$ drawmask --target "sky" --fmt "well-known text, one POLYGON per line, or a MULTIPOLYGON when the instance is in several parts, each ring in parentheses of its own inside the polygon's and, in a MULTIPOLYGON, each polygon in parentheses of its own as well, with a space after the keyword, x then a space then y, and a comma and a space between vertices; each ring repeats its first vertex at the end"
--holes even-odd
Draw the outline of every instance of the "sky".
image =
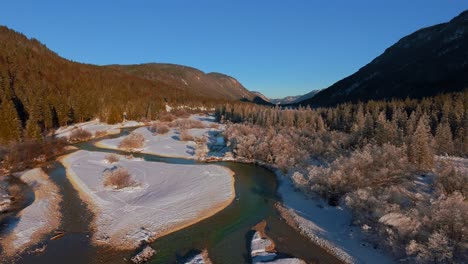
POLYGON ((206 72, 221 72, 235 77, 249 90, 259 91, 270 98, 304 94, 312 90, 325 88, 355 72, 401 38, 421 28, 448 21, 468 8, 468 0, 352 0, 302 0, 281 1, 277 0, 175 0, 158 1, 126 0, 34 1, 15 0, 2 2, 0 10, 0 24, 37 39, 61 56, 74 61, 101 65, 110 64, 136 64, 150 62, 175 63, 194 67, 206 72))

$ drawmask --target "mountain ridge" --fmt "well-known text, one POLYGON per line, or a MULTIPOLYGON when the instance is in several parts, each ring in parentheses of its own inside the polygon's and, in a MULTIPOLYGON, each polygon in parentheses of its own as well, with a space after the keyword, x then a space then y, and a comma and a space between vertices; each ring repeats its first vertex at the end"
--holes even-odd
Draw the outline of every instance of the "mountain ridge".
POLYGON ((338 81, 329 87, 323 90, 310 99, 299 102, 298 104, 317 106, 332 106, 340 103, 376 100, 387 100, 393 98, 420 98, 448 92, 460 91, 468 87, 468 38, 468 10, 447 22, 420 29, 402 38, 353 74, 338 81))
POLYGON ((182 65, 167 63, 142 63, 144 64, 122 65, 116 64, 103 66, 110 68, 138 77, 153 81, 159 81, 182 90, 204 96, 215 98, 220 98, 234 100, 243 100, 253 101, 255 95, 245 88, 238 80, 231 76, 222 73, 214 72, 206 73, 198 69, 191 67, 182 65))

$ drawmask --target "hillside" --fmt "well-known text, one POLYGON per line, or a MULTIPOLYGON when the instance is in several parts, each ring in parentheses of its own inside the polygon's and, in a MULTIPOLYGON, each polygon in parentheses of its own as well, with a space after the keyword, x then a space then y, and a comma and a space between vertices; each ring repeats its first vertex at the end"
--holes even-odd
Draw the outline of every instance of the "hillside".
POLYGON ((255 95, 249 91, 233 77, 219 73, 205 73, 197 69, 185 66, 171 64, 149 63, 148 64, 130 65, 109 65, 108 68, 116 69, 126 73, 152 81, 158 81, 170 86, 195 94, 208 97, 235 100, 243 100, 253 101, 255 95))
POLYGON ((458 91, 468 88, 468 11, 465 11, 449 22, 421 29, 403 38, 357 72, 339 81, 310 99, 299 103, 316 106, 327 106, 350 101, 352 102, 396 98, 419 98, 449 92, 458 91))

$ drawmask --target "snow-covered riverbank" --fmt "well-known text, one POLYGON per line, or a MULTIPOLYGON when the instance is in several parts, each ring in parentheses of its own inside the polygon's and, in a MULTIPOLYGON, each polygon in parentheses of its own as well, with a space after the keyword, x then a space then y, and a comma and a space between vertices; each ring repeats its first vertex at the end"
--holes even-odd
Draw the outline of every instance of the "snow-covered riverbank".
POLYGON ((349 211, 341 207, 330 206, 320 199, 311 199, 295 189, 290 179, 277 173, 280 182, 278 190, 283 202, 284 207, 279 209, 281 213, 288 223, 322 247, 342 260, 347 263, 394 263, 391 257, 376 249, 370 244, 365 242, 365 237, 361 230, 357 227, 352 225, 352 217, 349 211))
POLYGON ((62 199, 58 188, 42 170, 37 168, 25 172, 20 175, 20 179, 30 186, 34 192, 34 202, 19 213, 19 218, 16 223, 10 225, 8 229, 5 231, 5 235, 0 241, 3 248, 3 254, 10 256, 14 254, 19 253, 28 247, 38 242, 48 234, 58 229, 60 225, 61 217, 60 203, 62 199))
POLYGON ((130 127, 135 127, 144 125, 143 123, 134 121, 128 121, 112 125, 105 123, 101 122, 97 119, 91 121, 80 123, 75 124, 68 126, 61 127, 55 131, 54 135, 58 138, 68 138, 74 130, 79 129, 85 130, 91 133, 95 137, 100 134, 104 135, 117 134, 119 133, 121 128, 130 127))
POLYGON ((95 214, 93 241, 97 243, 106 243, 118 248, 136 248, 142 240, 149 241, 207 218, 228 206, 235 197, 233 173, 226 168, 214 165, 188 165, 148 162, 138 159, 128 159, 121 157, 117 163, 109 164, 105 159, 106 153, 83 151, 78 151, 63 158, 62 162, 67 169, 67 175, 84 200, 88 203, 95 214), (103 171, 116 166, 123 167, 128 170, 139 186, 125 188, 118 190, 109 189, 103 186, 103 171))
MULTIPOLYGON (((162 134, 156 134, 150 131, 149 127, 142 127, 133 131, 141 135, 145 138, 144 147, 138 150, 139 152, 167 157, 193 159, 197 158, 196 153, 198 145, 193 141, 183 141, 181 138, 181 130, 177 127, 170 128, 169 132, 162 134)), ((187 129, 188 134, 195 138, 200 138, 205 137, 209 143, 216 143, 216 135, 222 131, 222 127, 216 128, 211 127, 215 122, 214 117, 196 115, 192 115, 189 119, 202 122, 207 127, 203 128, 195 128, 187 129)), ((125 136, 112 139, 107 139, 97 142, 96 146, 109 149, 120 149, 119 146, 125 136)))

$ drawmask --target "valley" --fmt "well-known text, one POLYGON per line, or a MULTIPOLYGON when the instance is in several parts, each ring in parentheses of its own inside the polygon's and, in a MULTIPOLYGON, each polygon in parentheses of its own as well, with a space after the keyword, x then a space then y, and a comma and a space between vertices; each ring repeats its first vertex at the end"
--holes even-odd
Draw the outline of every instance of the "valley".
POLYGON ((462 3, 415 2, 334 4, 303 1, 285 4, 241 1, 234 3, 200 1, 181 4, 153 2, 76 5, 6 3, 0 13, 0 263, 100 263, 167 263, 210 264, 269 263, 304 264, 380 263, 457 264, 468 263, 468 12, 462 3), (55 21, 45 25, 41 13, 55 21))

